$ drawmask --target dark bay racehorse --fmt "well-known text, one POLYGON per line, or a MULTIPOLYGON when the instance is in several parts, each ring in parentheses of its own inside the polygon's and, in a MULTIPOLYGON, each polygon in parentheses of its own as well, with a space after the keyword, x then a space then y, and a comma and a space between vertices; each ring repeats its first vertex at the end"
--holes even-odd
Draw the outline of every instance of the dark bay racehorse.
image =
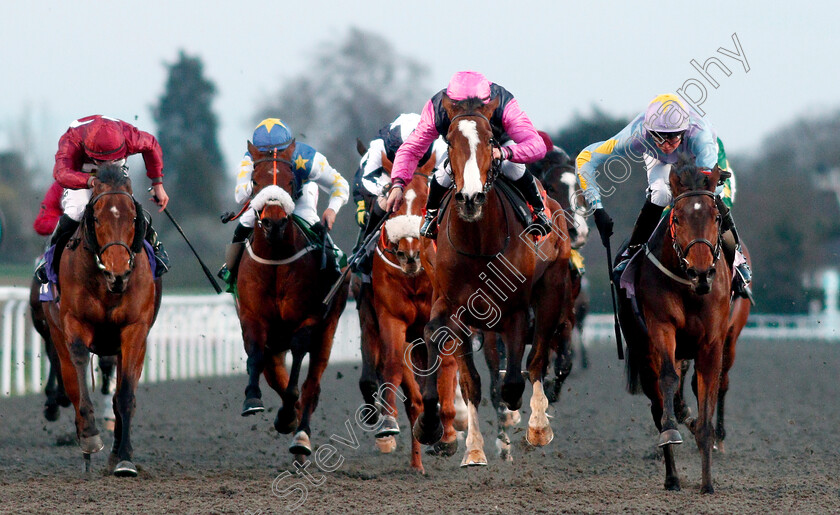
POLYGON ((104 446, 95 424, 94 411, 86 381, 86 374, 91 352, 102 356, 117 355, 117 391, 113 401, 116 417, 113 446, 109 464, 116 476, 137 476, 137 470, 132 461, 130 427, 136 404, 135 393, 141 374, 146 350, 146 339, 156 314, 156 289, 149 260, 143 252, 143 240, 146 224, 142 209, 132 195, 131 182, 125 169, 119 165, 100 166, 91 196, 76 234, 62 254, 58 282, 60 302, 47 302, 44 307, 52 338, 60 361, 64 387, 76 410, 76 425, 79 442, 86 459, 104 446))
POLYGON ((347 283, 341 288, 326 312, 321 305, 334 277, 320 271, 321 251, 310 243, 303 231, 291 217, 295 206, 292 197, 295 180, 290 159, 295 147, 294 143, 282 151, 261 152, 249 142, 249 151, 254 161, 254 195, 250 204, 259 214, 257 225, 238 266, 237 288, 238 292, 237 307, 247 356, 248 383, 242 414, 247 415, 264 410, 259 383, 261 374, 282 399, 282 407, 278 410, 274 423, 275 429, 282 434, 295 433, 289 451, 300 461, 312 453, 310 419, 320 396, 320 380, 328 362, 339 317, 345 306, 348 293, 347 283), (307 353, 309 357, 308 371, 301 393, 298 389, 302 360, 307 353), (287 372, 284 361, 287 351, 292 353, 291 373, 287 372))
MULTIPOLYGON (((454 202, 441 219, 433 283, 435 291, 430 320, 424 331, 431 368, 416 373, 428 376, 423 389, 424 412, 414 426, 414 434, 422 443, 433 444, 444 434, 438 411, 439 395, 437 385, 442 355, 456 355, 462 390, 468 406, 468 433, 462 466, 486 465, 477 409, 481 401, 480 380, 468 342, 473 328, 501 334, 507 350, 507 370, 501 388, 501 400, 512 410, 519 409, 525 386, 521 367, 526 343, 530 343, 530 318, 533 313, 533 346, 528 359, 528 372, 533 388, 527 440, 534 445, 546 445, 554 437, 545 412, 548 403, 542 387, 550 348, 560 326, 565 320, 565 306, 570 305, 568 260, 570 255, 569 240, 563 216, 556 218, 555 227, 538 245, 527 236, 519 237, 526 228, 517 218, 510 204, 493 184, 497 169, 492 162, 493 135, 489 118, 498 104, 497 98, 485 105, 479 98, 455 102, 444 96, 443 106, 452 122, 447 135, 450 162, 455 184, 454 202), (498 271, 510 282, 500 287, 501 277, 490 276, 498 271)), ((547 203, 553 213, 560 207, 550 198, 547 203)))
POLYGON ((627 343, 627 388, 632 393, 643 391, 651 401, 651 414, 660 433, 658 445, 664 449, 666 472, 665 489, 680 490, 680 482, 674 460, 673 445, 682 443, 675 406, 679 388, 683 360, 693 360, 697 376, 698 415, 693 425, 695 438, 702 455, 702 477, 701 492, 712 493, 711 454, 714 443, 713 417, 720 384, 724 345, 729 326, 731 271, 721 256, 721 217, 716 206, 714 191, 720 177, 720 170, 716 167, 713 171, 698 169, 689 159, 683 158, 672 169, 669 182, 674 199, 670 213, 654 232, 647 245, 634 259, 635 268, 629 266, 622 279, 620 319, 627 343), (628 295, 628 289, 636 296, 628 295))

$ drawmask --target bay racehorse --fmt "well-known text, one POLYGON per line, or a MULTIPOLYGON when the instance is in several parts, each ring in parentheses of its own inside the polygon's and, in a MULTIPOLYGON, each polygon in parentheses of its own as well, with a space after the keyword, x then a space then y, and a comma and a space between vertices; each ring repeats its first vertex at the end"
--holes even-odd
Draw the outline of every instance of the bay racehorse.
POLYGON ((701 452, 702 468, 701 492, 712 493, 711 454, 714 443, 713 418, 719 390, 724 346, 729 325, 731 272, 721 255, 721 216, 716 206, 714 190, 720 178, 720 169, 716 167, 711 171, 698 168, 684 155, 672 169, 669 180, 674 199, 670 211, 622 275, 619 316, 627 344, 627 388, 632 393, 643 391, 651 401, 651 414, 660 433, 658 444, 664 451, 666 472, 665 489, 680 490, 680 481, 675 463, 673 445, 682 443, 676 410, 683 360, 693 360, 697 376, 698 419, 692 424, 696 442, 701 452))
MULTIPOLYGON (((433 275, 434 297, 430 320, 424 331, 430 365, 427 370, 416 372, 427 377, 423 390, 424 411, 412 429, 421 443, 432 444, 440 440, 443 433, 438 410, 439 395, 437 385, 442 355, 455 355, 459 367, 461 387, 468 407, 468 433, 462 466, 487 465, 477 411, 481 401, 480 378, 473 362, 472 348, 465 344, 475 328, 501 334, 507 350, 507 370, 501 388, 501 399, 511 411, 519 408, 525 385, 521 367, 526 343, 534 342, 528 359, 528 372, 533 388, 527 440, 534 445, 547 445, 554 436, 545 412, 548 402, 543 390, 548 354, 559 325, 565 321, 566 305, 571 305, 568 288, 570 247, 564 217, 558 216, 553 229, 537 244, 516 216, 510 203, 493 185, 498 169, 492 161, 493 135, 489 118, 499 102, 495 99, 486 104, 475 98, 455 102, 445 96, 442 103, 451 121, 447 136, 450 164, 455 184, 454 204, 443 214, 437 240, 436 268, 433 275), (533 340, 529 335, 533 315, 533 340)), ((553 214, 560 206, 548 198, 547 203, 553 214)))
POLYGON ((116 415, 113 446, 108 465, 116 476, 137 476, 137 469, 133 463, 130 429, 136 405, 135 392, 141 375, 146 349, 146 338, 156 316, 156 288, 149 259, 143 252, 146 223, 142 208, 134 198, 127 170, 121 166, 107 165, 99 168, 93 186, 92 197, 85 209, 79 228, 61 256, 58 280, 59 302, 47 302, 44 307, 52 338, 60 361, 63 381, 68 396, 75 407, 77 436, 86 460, 104 446, 95 423, 94 411, 86 381, 86 372, 91 352, 101 356, 117 355, 117 386, 112 405, 116 415))
POLYGON ((282 398, 282 406, 275 417, 274 428, 282 434, 295 433, 289 450, 299 462, 312 453, 310 421, 319 399, 321 378, 328 362, 339 317, 345 307, 348 293, 347 283, 342 287, 327 309, 323 308, 322 301, 335 277, 321 270, 321 248, 311 243, 297 222, 293 220, 295 179, 290 158, 295 147, 294 143, 282 151, 261 152, 249 141, 248 148, 254 162, 254 195, 249 205, 259 213, 256 227, 238 266, 237 281, 237 306, 247 358, 248 385, 246 389, 242 416, 264 410, 260 385, 260 375, 264 375, 267 382, 282 398), (298 386, 303 358, 309 354, 308 372, 301 393, 298 386), (292 356, 291 374, 286 370, 285 360, 288 351, 292 356))

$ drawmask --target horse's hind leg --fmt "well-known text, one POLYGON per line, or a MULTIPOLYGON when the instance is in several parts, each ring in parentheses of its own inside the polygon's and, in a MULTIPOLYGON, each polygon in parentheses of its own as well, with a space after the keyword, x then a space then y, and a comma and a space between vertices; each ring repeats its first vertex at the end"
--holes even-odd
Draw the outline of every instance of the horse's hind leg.
POLYGON ((371 424, 376 424, 379 419, 379 412, 368 407, 375 406, 376 400, 374 396, 379 388, 379 373, 382 361, 381 352, 381 340, 378 330, 374 321, 375 315, 371 306, 370 295, 364 295, 360 301, 359 312, 361 331, 362 372, 359 381, 359 387, 365 404, 362 415, 371 424))
POLYGON ((522 397, 525 387, 525 382, 522 372, 522 361, 526 342, 525 335, 529 334, 528 316, 526 311, 522 310, 510 315, 507 329, 502 335, 507 351, 507 369, 501 387, 501 401, 511 410, 517 410, 521 407, 522 397))
POLYGON ((397 410, 396 395, 400 386, 405 379, 404 374, 405 367, 403 351, 405 346, 407 326, 404 321, 398 319, 386 313, 381 313, 379 320, 379 327, 382 338, 383 363, 384 367, 383 375, 384 381, 378 390, 377 401, 384 418, 375 434, 377 438, 395 436, 400 433, 399 426, 397 422, 398 411, 397 410))
POLYGON ((734 364, 735 354, 735 345, 737 336, 733 335, 731 329, 724 346, 720 382, 717 404, 717 414, 715 436, 716 443, 715 448, 722 453, 725 451, 724 442, 726 435, 724 420, 725 406, 725 397, 729 388, 729 371, 734 364))
POLYGON ((690 360, 682 360, 680 364, 681 371, 679 385, 674 401, 675 409, 675 414, 678 422, 685 424, 692 433, 694 432, 694 419, 691 410, 686 401, 684 390, 685 382, 689 372, 690 364, 690 360))
MULTIPOLYGON (((414 377, 412 365, 403 363, 404 367, 403 374, 402 388, 405 395, 405 407, 410 423, 411 428, 422 410, 422 396, 418 384, 414 377)), ((422 451, 420 442, 411 436, 411 467, 421 473, 425 473, 422 461, 422 451)))
POLYGON ((99 356, 99 367, 102 375, 101 388, 103 412, 103 417, 105 428, 110 431, 113 431, 115 427, 115 414, 113 396, 116 390, 116 375, 115 373, 117 360, 117 356, 99 356))
POLYGON ((275 417, 274 426, 277 431, 282 434, 290 434, 297 426, 298 422, 295 405, 300 394, 296 388, 297 374, 295 378, 295 383, 290 386, 290 379, 285 364, 285 351, 268 356, 264 369, 264 375, 268 384, 281 398, 282 404, 275 417))
POLYGON ((702 463, 702 476, 701 493, 714 493, 711 471, 711 455, 714 441, 713 418, 720 385, 722 353, 721 346, 723 342, 710 342, 699 353, 695 363, 698 381, 698 414, 695 435, 697 444, 701 451, 702 463))
POLYGON ((500 459, 504 461, 513 461, 511 450, 511 441, 506 429, 519 423, 519 412, 509 410, 502 405, 500 391, 500 351, 505 350, 496 342, 501 342, 501 338, 494 332, 484 336, 489 338, 491 343, 484 346, 484 355, 490 376, 490 398, 497 415, 497 435, 496 446, 500 459))

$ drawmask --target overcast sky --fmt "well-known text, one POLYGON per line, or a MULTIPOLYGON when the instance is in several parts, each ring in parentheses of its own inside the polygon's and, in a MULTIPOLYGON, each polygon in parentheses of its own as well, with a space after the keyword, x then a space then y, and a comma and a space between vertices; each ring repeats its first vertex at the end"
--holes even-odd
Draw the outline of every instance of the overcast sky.
MULTIPOLYGON (((219 88, 213 107, 220 120, 220 141, 228 169, 238 159, 251 132, 254 109, 287 79, 306 71, 312 56, 325 41, 340 40, 352 25, 379 34, 392 43, 397 52, 429 65, 431 72, 430 89, 443 88, 454 71, 474 68, 511 91, 539 129, 555 130, 595 105, 615 115, 634 116, 658 93, 677 90, 693 80, 707 89, 702 108, 730 151, 747 152, 769 132, 801 114, 840 108, 837 12, 835 2, 704 2, 680 3, 647 2, 475 1, 365 1, 327 0, 222 2, 218 1, 78 1, 66 2, 3 2, 0 14, 0 147, 19 143, 18 121, 29 117, 35 130, 36 162, 51 165, 57 140, 72 120, 95 112, 119 117, 153 133, 156 129, 150 108, 163 92, 167 63, 175 62, 180 48, 204 61, 206 76, 219 88), (715 90, 689 62, 693 59, 701 65, 714 56, 730 70, 730 77, 714 65, 708 70, 719 85, 715 90), (717 51, 721 48, 737 52, 733 37, 736 33, 750 71, 740 62, 717 51)), ((702 93, 697 85, 685 91, 695 99, 702 93)), ((406 106, 405 111, 420 111, 421 106, 406 106)))

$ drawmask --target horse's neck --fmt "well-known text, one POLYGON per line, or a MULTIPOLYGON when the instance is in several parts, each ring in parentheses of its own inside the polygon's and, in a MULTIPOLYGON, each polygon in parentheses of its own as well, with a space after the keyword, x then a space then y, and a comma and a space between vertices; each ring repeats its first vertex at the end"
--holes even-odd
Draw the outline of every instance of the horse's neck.
POLYGON ((301 230, 295 227, 295 222, 290 218, 283 231, 282 238, 274 242, 270 242, 262 230, 258 229, 254 231, 254 236, 252 244, 255 253, 261 258, 273 260, 287 258, 305 246, 306 240, 301 230))
POLYGON ((494 255, 504 250, 507 246, 507 241, 514 235, 508 234, 511 229, 511 220, 515 220, 515 216, 510 210, 510 206, 495 188, 491 188, 487 195, 487 200, 483 208, 483 214, 480 220, 473 222, 468 222, 461 219, 457 211, 457 205, 453 203, 448 214, 448 230, 456 248, 460 251, 480 255, 494 255))

